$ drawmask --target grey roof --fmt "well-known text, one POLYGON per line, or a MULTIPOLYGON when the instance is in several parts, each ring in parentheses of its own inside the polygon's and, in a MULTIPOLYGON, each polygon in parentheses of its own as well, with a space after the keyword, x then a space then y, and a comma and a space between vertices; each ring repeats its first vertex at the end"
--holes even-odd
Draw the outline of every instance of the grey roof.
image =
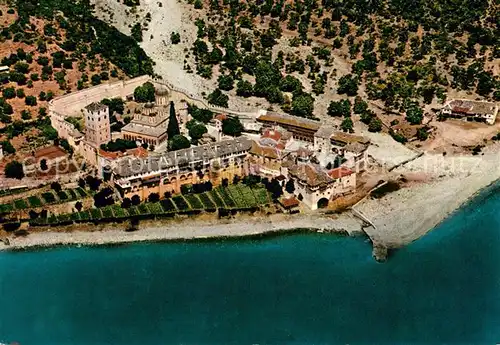
POLYGON ((124 131, 134 133, 141 135, 145 135, 153 137, 158 138, 167 133, 167 128, 165 127, 158 126, 156 127, 144 126, 137 124, 131 122, 122 128, 121 131, 124 132, 124 131))
POLYGON ((365 151, 368 147, 368 145, 357 142, 352 142, 354 143, 348 143, 344 148, 346 151, 356 153, 361 153, 365 151))
POLYGON ((275 112, 267 111, 266 113, 262 114, 257 117, 257 121, 268 123, 272 123, 283 126, 290 126, 302 128, 314 131, 317 131, 321 125, 322 122, 306 118, 279 113, 275 112))
POLYGON ((84 108, 91 112, 102 111, 106 111, 108 107, 108 106, 105 105, 99 102, 93 102, 84 108))
POLYGON ((251 147, 252 141, 244 136, 233 140, 227 140, 207 145, 199 146, 165 153, 164 155, 145 158, 135 158, 127 157, 120 161, 113 170, 115 175, 121 177, 129 177, 138 174, 142 174, 154 172, 159 170, 173 168, 179 165, 210 160, 241 151, 249 151, 251 147))
POLYGON ((478 101, 463 99, 455 99, 449 102, 449 107, 450 105, 452 111, 464 113, 468 114, 493 115, 497 110, 497 106, 495 102, 478 101))
POLYGON ((328 139, 335 133, 335 129, 333 127, 325 125, 322 125, 319 129, 314 135, 316 137, 328 139))

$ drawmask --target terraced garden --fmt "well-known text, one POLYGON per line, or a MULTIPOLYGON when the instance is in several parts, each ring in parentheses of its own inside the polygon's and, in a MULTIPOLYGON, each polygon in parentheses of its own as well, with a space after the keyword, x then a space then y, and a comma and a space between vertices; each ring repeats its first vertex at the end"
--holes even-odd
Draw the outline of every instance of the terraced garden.
POLYGON ((95 208, 88 210, 65 215, 56 216, 52 215, 48 218, 38 218, 29 222, 33 225, 50 225, 70 222, 107 221, 111 219, 125 219, 133 217, 142 217, 169 216, 180 213, 198 212, 202 210, 208 210, 213 212, 216 208, 233 209, 247 209, 271 203, 271 199, 263 186, 259 185, 252 188, 242 184, 225 187, 218 187, 212 191, 199 194, 177 195, 169 199, 164 199, 159 202, 151 203, 144 203, 127 208, 123 208, 117 204, 99 209, 95 208))
POLYGON ((73 201, 79 200, 89 195, 84 189, 80 188, 64 190, 57 192, 51 190, 44 192, 39 195, 30 196, 26 198, 20 198, 13 201, 9 203, 0 205, 0 213, 6 213, 11 212, 15 210, 22 210, 30 208, 35 208, 42 207, 48 205, 73 201))

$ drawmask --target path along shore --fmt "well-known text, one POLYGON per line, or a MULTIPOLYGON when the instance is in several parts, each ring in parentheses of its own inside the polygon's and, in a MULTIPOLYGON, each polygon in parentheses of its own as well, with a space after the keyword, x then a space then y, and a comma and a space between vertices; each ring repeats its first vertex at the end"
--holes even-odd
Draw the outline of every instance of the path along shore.
POLYGON ((65 228, 46 228, 31 232, 26 236, 10 238, 10 245, 0 243, 0 250, 17 250, 41 247, 49 247, 61 245, 104 245, 134 242, 187 240, 217 238, 242 237, 249 237, 268 234, 292 232, 299 229, 339 233, 353 235, 362 234, 362 223, 349 212, 338 216, 302 215, 289 216, 285 215, 277 215, 255 218, 251 216, 243 216, 228 220, 204 219, 189 219, 166 221, 154 221, 142 222, 138 230, 134 231, 125 231, 126 224, 101 226, 91 229, 79 230, 80 224, 65 228))
POLYGON ((293 215, 240 215, 230 220, 219 220, 212 216, 180 219, 175 220, 142 222, 138 231, 125 232, 126 224, 106 225, 97 226, 75 225, 63 228, 30 229, 28 236, 9 237, 9 245, 0 242, 0 250, 10 250, 61 245, 99 245, 146 241, 162 241, 252 236, 305 229, 318 231, 347 233, 351 235, 366 233, 375 245, 387 248, 396 248, 404 246, 421 237, 434 228, 462 205, 473 197, 482 189, 500 179, 500 145, 495 145, 486 149, 482 155, 472 156, 448 156, 427 154, 393 171, 394 176, 421 175, 422 181, 408 185, 379 199, 367 198, 353 208, 367 218, 373 226, 363 227, 366 223, 357 218, 352 211, 332 216, 316 213, 293 215))

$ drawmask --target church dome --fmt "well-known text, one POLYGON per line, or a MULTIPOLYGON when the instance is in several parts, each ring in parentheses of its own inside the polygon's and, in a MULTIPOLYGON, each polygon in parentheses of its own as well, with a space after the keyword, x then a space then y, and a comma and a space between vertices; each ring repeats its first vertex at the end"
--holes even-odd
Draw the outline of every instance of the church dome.
POLYGON ((164 86, 160 86, 156 88, 155 89, 155 94, 158 96, 168 96, 169 92, 169 90, 164 86))

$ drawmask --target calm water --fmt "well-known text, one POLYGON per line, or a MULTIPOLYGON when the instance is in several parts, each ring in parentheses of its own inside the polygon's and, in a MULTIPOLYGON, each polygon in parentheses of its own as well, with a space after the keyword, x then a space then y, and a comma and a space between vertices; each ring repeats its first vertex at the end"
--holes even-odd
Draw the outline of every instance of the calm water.
POLYGON ((255 241, 197 243, 141 244, 112 248, 59 248, 35 252, 0 253, 0 340, 43 345, 86 344, 220 344, 224 343, 259 344, 388 344, 433 343, 494 344, 500 340, 500 191, 493 190, 484 194, 424 238, 395 253, 387 264, 377 264, 372 260, 370 245, 360 238, 342 238, 325 235, 298 235, 255 241))

